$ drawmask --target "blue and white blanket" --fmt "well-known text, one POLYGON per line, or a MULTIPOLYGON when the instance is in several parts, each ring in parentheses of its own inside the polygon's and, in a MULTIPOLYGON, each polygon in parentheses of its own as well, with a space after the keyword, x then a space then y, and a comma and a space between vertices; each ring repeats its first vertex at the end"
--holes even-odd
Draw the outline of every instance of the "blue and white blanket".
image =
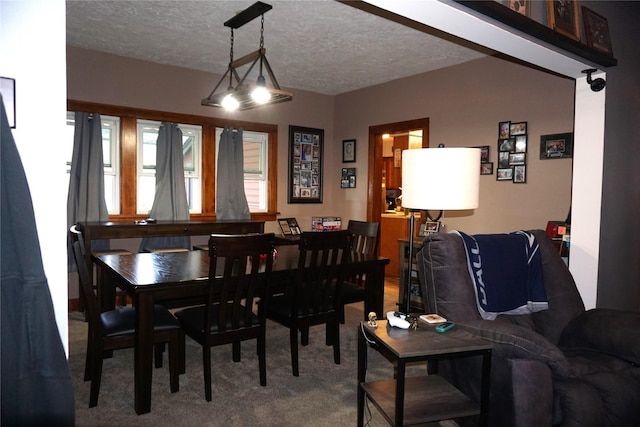
POLYGON ((478 310, 484 319, 492 320, 496 318, 498 314, 526 314, 549 309, 543 280, 540 250, 534 235, 523 231, 506 234, 479 235, 471 236, 458 231, 452 231, 463 239, 467 257, 468 267, 476 296, 478 310))

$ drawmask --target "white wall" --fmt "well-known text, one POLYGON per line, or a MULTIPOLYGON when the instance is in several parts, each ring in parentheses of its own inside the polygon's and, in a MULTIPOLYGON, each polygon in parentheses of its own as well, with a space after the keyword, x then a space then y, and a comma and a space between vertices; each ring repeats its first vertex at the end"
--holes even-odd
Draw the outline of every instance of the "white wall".
POLYGON ((0 50, 2 57, 0 64, 0 75, 16 79, 16 128, 13 133, 25 170, 33 202, 44 267, 52 297, 59 331, 67 353, 68 345, 66 239, 66 201, 67 197, 65 153, 62 149, 66 126, 66 17, 64 0, 35 0, 11 1, 1 0, 0 5, 0 50))

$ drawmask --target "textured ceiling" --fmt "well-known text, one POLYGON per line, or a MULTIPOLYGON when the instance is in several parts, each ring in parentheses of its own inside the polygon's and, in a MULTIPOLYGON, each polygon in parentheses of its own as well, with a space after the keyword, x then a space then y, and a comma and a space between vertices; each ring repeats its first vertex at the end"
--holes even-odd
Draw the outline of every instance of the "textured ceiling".
MULTIPOLYGON (((264 33, 267 56, 278 82, 283 88, 300 89, 331 95, 339 94, 479 58, 484 54, 365 12, 333 0, 266 1, 274 7, 265 14, 264 33)), ((230 29, 222 24, 240 11, 251 5, 255 1, 152 1, 148 0, 120 1, 68 1, 67 6, 67 44, 78 47, 170 65, 222 74, 226 71, 229 61, 230 29)), ((235 30, 234 55, 236 59, 259 48, 260 22, 259 18, 235 30)))

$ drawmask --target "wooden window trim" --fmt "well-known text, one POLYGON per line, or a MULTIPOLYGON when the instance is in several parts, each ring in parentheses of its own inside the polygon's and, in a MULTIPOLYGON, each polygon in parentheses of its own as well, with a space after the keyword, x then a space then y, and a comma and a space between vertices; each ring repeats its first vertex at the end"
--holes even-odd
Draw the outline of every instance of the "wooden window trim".
POLYGON ((67 100, 67 111, 80 111, 120 117, 121 122, 120 131, 120 155, 121 173, 120 180, 121 214, 110 215, 110 221, 129 221, 146 217, 136 213, 137 191, 137 120, 142 119, 198 125, 202 126, 202 213, 190 215, 193 220, 215 220, 215 177, 216 169, 215 146, 215 128, 227 126, 253 131, 269 133, 268 145, 269 155, 268 187, 269 195, 267 212, 251 213, 251 220, 274 221, 277 216, 277 151, 278 125, 257 123, 178 113, 141 109, 73 100, 67 100))

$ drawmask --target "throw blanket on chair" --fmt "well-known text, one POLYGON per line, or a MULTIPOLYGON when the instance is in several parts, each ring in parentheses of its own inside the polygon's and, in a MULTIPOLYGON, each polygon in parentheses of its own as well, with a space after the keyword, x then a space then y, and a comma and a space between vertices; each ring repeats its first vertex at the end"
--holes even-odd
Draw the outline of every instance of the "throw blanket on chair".
POLYGON ((457 231, 452 231, 462 238, 467 256, 468 268, 474 288, 479 312, 484 319, 492 320, 496 318, 498 314, 525 314, 548 309, 548 304, 542 274, 541 256, 538 243, 532 234, 522 231, 506 234, 477 235, 473 236, 457 231))

